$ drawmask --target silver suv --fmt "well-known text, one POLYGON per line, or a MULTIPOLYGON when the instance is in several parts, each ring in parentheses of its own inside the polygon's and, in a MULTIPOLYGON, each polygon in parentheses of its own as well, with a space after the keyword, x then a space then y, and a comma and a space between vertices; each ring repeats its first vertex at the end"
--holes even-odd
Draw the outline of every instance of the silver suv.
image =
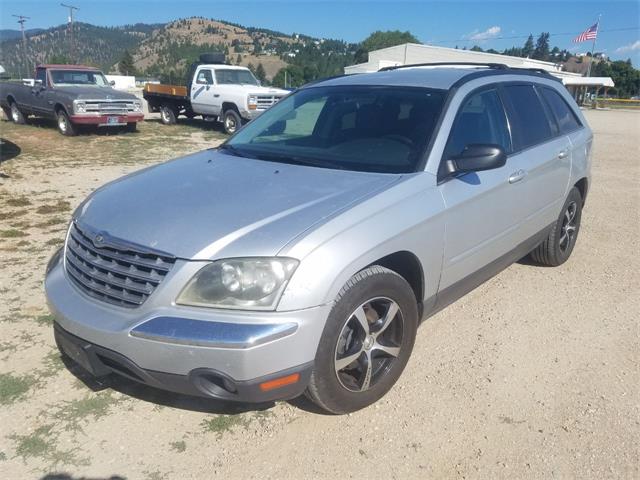
POLYGON ((326 80, 297 90, 239 131, 222 146, 136 172, 96 190, 74 213, 64 248, 52 258, 46 272, 46 293, 56 319, 55 336, 61 351, 97 377, 114 373, 157 388, 226 400, 257 402, 293 398, 304 392, 322 408, 335 414, 355 411, 380 399, 397 381, 411 354, 419 323, 527 254, 540 264, 558 266, 567 260, 575 246, 589 183, 592 133, 579 109, 562 84, 545 73, 490 64, 461 66, 421 65, 326 80))

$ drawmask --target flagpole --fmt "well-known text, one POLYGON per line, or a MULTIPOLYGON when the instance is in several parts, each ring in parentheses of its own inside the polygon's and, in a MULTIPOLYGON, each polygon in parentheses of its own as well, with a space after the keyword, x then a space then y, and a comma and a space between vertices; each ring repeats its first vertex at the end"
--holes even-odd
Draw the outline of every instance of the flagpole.
POLYGON ((592 53, 590 62, 589 63, 587 72, 586 77, 590 77, 592 66, 595 56, 595 48, 597 39, 597 35, 599 31, 599 26, 601 17, 601 13, 598 17, 596 30, 596 35, 593 40, 592 48, 591 53, 592 53))

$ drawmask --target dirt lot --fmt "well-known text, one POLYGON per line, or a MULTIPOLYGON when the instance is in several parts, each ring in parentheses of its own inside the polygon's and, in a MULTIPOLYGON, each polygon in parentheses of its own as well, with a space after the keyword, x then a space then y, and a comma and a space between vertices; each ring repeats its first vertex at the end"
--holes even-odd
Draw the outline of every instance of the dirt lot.
POLYGON ((319 415, 305 402, 282 403, 265 407, 233 406, 157 392, 121 381, 104 385, 85 383, 62 364, 55 348, 41 282, 47 259, 61 243, 70 212, 90 191, 107 181, 141 167, 217 144, 223 135, 195 124, 166 128, 153 121, 145 122, 137 134, 97 135, 63 138, 50 126, 17 126, 2 121, 0 135, 21 147, 21 155, 0 164, 0 469, 6 479, 38 478, 53 472, 67 472, 72 478, 121 476, 128 479, 283 478, 639 478, 640 430, 639 250, 640 224, 640 113, 592 111, 586 113, 596 135, 593 181, 576 250, 568 263, 556 270, 518 263, 421 326, 412 359, 398 385, 376 406, 345 417, 319 415))

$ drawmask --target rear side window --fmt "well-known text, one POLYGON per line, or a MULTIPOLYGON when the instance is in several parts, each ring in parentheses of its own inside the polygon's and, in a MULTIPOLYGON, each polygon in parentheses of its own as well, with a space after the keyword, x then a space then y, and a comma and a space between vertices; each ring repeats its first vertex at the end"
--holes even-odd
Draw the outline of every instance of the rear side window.
POLYGON ((470 144, 493 144, 500 145, 508 154, 512 150, 507 122, 503 106, 497 91, 492 89, 477 93, 465 100, 456 117, 444 153, 444 158, 448 159, 458 155, 470 144))
POLYGON ((573 111, 559 93, 552 89, 546 88, 542 88, 538 90, 541 92, 542 96, 548 104, 556 119, 561 133, 565 134, 579 128, 581 125, 573 111))
POLYGON ((504 89, 505 94, 511 106, 509 113, 510 121, 516 150, 520 150, 546 141, 553 136, 550 124, 545 109, 532 85, 506 85, 504 89))

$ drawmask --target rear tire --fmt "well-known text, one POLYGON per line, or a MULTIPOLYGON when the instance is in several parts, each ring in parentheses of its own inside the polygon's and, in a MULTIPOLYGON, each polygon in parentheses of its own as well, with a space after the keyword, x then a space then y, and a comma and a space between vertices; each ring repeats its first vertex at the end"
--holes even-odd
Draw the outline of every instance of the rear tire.
POLYGON ((69 117, 64 109, 60 109, 57 113, 57 123, 58 129, 61 134, 65 136, 76 136, 77 132, 75 125, 71 121, 69 117))
POLYGON ((20 110, 16 102, 12 102, 10 106, 10 117, 12 121, 16 124, 20 124, 21 125, 26 123, 26 118, 20 110))
POLYGON ((327 412, 341 414, 352 412, 368 406, 382 398, 397 381, 406 365, 414 345, 418 322, 417 302, 412 289, 405 279, 391 270, 378 266, 372 266, 354 275, 341 290, 329 315, 319 344, 311 377, 306 393, 307 397, 327 412))
POLYGON ((578 189, 574 186, 570 191, 561 211, 560 215, 550 232, 548 237, 535 249, 530 254, 531 258, 538 264, 550 266, 558 266, 567 261, 571 254, 576 243, 580 227, 583 199, 578 189))
POLYGON ((242 125, 242 120, 239 114, 233 109, 231 108, 226 110, 223 114, 223 124, 226 134, 233 135, 242 125))
POLYGON ((171 107, 167 105, 162 105, 160 109, 161 122, 166 125, 172 125, 177 123, 177 112, 171 107))

